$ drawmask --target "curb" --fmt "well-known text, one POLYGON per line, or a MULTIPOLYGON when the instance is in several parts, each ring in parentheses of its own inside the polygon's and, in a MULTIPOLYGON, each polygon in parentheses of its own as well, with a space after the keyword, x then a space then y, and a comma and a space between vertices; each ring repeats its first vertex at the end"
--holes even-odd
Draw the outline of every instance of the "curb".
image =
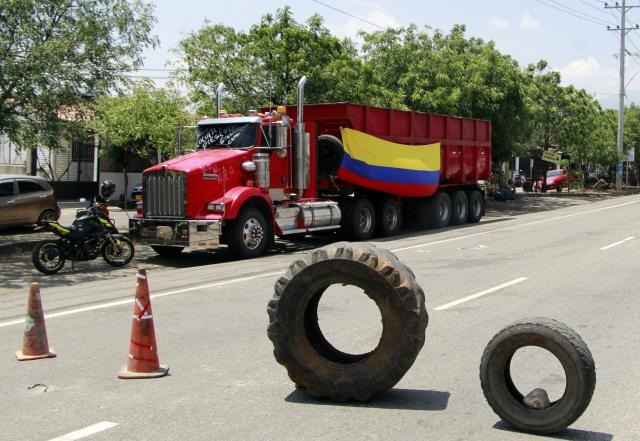
POLYGON ((15 242, 0 244, 0 257, 10 256, 14 254, 19 254, 32 251, 37 243, 44 239, 44 237, 38 237, 37 239, 17 241, 15 242))
POLYGON ((553 191, 545 193, 535 192, 517 192, 516 196, 531 197, 535 198, 538 197, 569 197, 592 198, 604 198, 640 194, 640 190, 625 190, 627 191, 593 192, 576 191, 566 192, 559 192, 553 191))

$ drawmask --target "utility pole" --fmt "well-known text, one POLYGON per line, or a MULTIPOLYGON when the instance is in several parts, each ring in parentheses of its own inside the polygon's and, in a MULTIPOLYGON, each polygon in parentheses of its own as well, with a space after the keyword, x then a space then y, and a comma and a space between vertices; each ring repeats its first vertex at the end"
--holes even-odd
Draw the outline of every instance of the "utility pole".
POLYGON ((640 7, 640 5, 636 6, 626 6, 626 0, 622 0, 622 5, 616 2, 615 6, 605 3, 605 9, 619 9, 621 12, 621 20, 620 25, 615 28, 607 27, 609 31, 620 31, 620 51, 619 55, 620 67, 619 80, 620 78, 619 93, 618 122, 617 141, 617 148, 619 157, 616 169, 616 190, 620 191, 622 188, 623 163, 622 162, 624 135, 624 114, 625 82, 624 78, 625 74, 625 60, 626 50, 625 48, 626 36, 630 31, 638 29, 638 25, 628 28, 626 26, 626 14, 630 9, 640 7))

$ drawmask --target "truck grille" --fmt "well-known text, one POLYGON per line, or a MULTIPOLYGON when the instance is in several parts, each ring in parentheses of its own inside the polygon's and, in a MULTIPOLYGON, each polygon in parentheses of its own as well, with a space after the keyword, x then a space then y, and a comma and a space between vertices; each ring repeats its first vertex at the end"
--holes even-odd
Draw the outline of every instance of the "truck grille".
POLYGON ((181 218, 185 217, 186 205, 186 178, 185 173, 169 171, 161 171, 163 172, 149 173, 144 175, 143 182, 145 191, 144 198, 144 213, 145 217, 172 217, 181 218))

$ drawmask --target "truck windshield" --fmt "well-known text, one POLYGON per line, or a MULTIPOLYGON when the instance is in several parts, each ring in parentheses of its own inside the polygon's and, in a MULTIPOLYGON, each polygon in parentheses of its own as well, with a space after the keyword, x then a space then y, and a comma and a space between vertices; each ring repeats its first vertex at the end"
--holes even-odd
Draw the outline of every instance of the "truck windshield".
POLYGON ((197 146, 198 149, 205 149, 225 147, 244 148, 255 146, 257 135, 257 124, 215 124, 217 125, 203 126, 198 127, 197 146))

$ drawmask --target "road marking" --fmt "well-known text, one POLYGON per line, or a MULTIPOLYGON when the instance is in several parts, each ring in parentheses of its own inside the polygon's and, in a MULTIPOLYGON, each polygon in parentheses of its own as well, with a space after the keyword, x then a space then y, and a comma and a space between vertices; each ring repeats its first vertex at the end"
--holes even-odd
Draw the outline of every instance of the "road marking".
POLYGON ((522 282, 529 278, 524 277, 520 277, 513 280, 477 293, 465 297, 445 304, 434 308, 434 310, 439 311, 445 310, 463 303, 467 302, 497 291, 505 288, 522 282))
MULTIPOLYGON (((150 295, 151 299, 168 296, 205 289, 223 286, 238 283, 255 279, 269 277, 283 274, 283 271, 264 273, 246 277, 231 279, 224 281, 203 285, 150 295)), ((60 317, 71 315, 123 305, 133 303, 135 299, 127 299, 99 304, 86 307, 71 309, 48 314, 45 314, 45 319, 60 317)), ((24 319, 17 319, 15 320, 0 323, 0 328, 24 324, 24 319)))
POLYGON ((636 238, 632 236, 630 237, 628 237, 622 240, 611 244, 600 248, 600 250, 607 250, 614 247, 624 243, 632 240, 636 238))
POLYGON ((104 421, 88 427, 78 430, 50 440, 51 441, 73 441, 88 437, 89 436, 109 429, 119 425, 116 423, 104 421))
MULTIPOLYGON (((456 237, 430 242, 423 243, 395 249, 391 249, 392 252, 398 252, 421 248, 465 239, 505 231, 512 230, 553 221, 589 214, 621 207, 634 204, 640 203, 640 200, 638 200, 601 208, 567 215, 559 216, 552 218, 535 221, 513 226, 500 228, 456 237)), ((384 243, 379 243, 376 245, 381 245, 384 243)))
MULTIPOLYGON (((402 248, 392 249, 391 252, 397 252, 427 247, 433 245, 441 244, 473 237, 504 231, 516 229, 524 227, 593 213, 612 209, 634 204, 640 203, 639 200, 624 203, 587 211, 531 222, 514 226, 501 228, 442 240, 418 244, 402 248)), ((283 273, 280 271, 240 278, 204 285, 151 295, 150 298, 155 298, 167 296, 209 288, 227 285, 259 278, 274 276, 283 273)), ((80 308, 57 312, 45 315, 45 319, 60 317, 122 305, 132 303, 134 299, 126 299, 80 308)), ((5 322, 0 322, 0 328, 24 324, 24 318, 5 322)))

